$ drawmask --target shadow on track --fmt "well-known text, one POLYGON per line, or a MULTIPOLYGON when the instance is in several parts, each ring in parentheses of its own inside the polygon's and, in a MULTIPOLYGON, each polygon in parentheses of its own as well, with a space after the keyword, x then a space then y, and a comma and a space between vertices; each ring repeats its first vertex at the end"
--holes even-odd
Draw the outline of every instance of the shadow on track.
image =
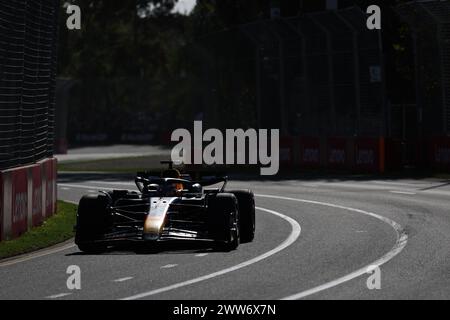
POLYGON ((78 252, 67 254, 65 256, 86 256, 109 255, 153 255, 176 254, 197 254, 219 252, 226 252, 215 248, 208 242, 203 243, 199 242, 167 242, 165 243, 160 243, 148 245, 142 244, 123 244, 110 247, 104 252, 97 254, 78 252))

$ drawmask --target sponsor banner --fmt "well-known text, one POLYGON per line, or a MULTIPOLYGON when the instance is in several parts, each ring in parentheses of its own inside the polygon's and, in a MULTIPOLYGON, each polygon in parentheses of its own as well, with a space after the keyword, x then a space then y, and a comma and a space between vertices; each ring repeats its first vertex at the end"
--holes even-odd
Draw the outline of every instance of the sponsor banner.
POLYGON ((443 170, 450 170, 450 137, 439 137, 432 139, 430 151, 431 151, 430 157, 430 161, 433 167, 443 170))
POLYGON ((11 236, 14 238, 19 236, 28 230, 28 225, 28 172, 28 168, 20 168, 18 169, 14 169, 11 173, 11 180, 12 184, 11 188, 12 192, 11 194, 12 198, 11 215, 11 236))
POLYGON ((294 161, 294 141, 293 137, 288 136, 287 136, 280 137, 279 159, 281 164, 290 166, 293 165, 294 161))
POLYGON ((51 159, 52 163, 52 167, 53 185, 53 208, 52 215, 56 213, 57 209, 57 161, 56 157, 51 159))
POLYGON ((41 165, 43 170, 42 171, 44 175, 44 185, 45 191, 43 191, 45 195, 44 204, 43 209, 44 207, 44 217, 46 218, 50 216, 55 212, 56 208, 56 159, 52 158, 44 161, 41 165))
POLYGON ((380 164, 379 160, 380 154, 380 140, 377 138, 358 138, 355 143, 355 165, 357 170, 370 171, 372 172, 380 170, 380 164))
POLYGON ((3 220, 4 202, 4 188, 3 184, 4 184, 3 174, 4 173, 0 172, 0 242, 3 238, 3 231, 4 225, 3 220))
POLYGON ((311 137, 312 138, 302 137, 300 140, 300 165, 308 167, 320 167, 321 162, 320 145, 320 139, 311 137))
POLYGON ((327 145, 327 163, 328 167, 333 168, 343 168, 348 165, 347 148, 347 140, 343 138, 329 138, 327 145))
POLYGON ((35 165, 7 170, 0 173, 0 240, 11 239, 18 237, 25 232, 31 227, 42 224, 45 218, 55 213, 57 196, 56 191, 56 176, 57 163, 56 159, 52 158, 43 161, 35 165))
POLYGON ((36 165, 31 167, 32 185, 32 205, 31 203, 32 211, 32 226, 36 226, 40 225, 43 221, 44 217, 43 213, 42 196, 42 165, 36 165))

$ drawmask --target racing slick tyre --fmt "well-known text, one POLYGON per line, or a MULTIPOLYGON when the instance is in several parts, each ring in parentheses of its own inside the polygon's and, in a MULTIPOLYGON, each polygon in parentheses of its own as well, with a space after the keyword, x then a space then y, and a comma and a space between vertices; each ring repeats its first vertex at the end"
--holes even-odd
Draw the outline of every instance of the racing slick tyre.
POLYGON ((88 253, 100 253, 106 250, 107 246, 104 244, 94 242, 105 233, 108 227, 110 217, 108 207, 110 200, 106 195, 101 194, 99 195, 86 195, 80 200, 77 215, 77 220, 75 242, 81 251, 88 253))
POLYGON ((254 195, 251 190, 234 190, 232 191, 226 191, 235 195, 238 201, 238 206, 240 222, 239 226, 240 228, 240 234, 241 242, 244 243, 252 242, 254 238, 255 234, 255 204, 254 195))
POLYGON ((218 193, 218 194, 210 196, 208 200, 208 228, 214 240, 216 240, 216 249, 223 251, 231 251, 236 249, 240 243, 239 216, 237 200, 233 194, 227 193, 218 193))

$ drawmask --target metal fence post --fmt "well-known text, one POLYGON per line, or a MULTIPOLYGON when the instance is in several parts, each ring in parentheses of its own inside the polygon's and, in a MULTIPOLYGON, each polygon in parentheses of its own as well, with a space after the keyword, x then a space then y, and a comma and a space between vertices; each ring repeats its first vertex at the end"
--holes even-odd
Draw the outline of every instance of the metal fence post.
POLYGON ((327 28, 322 25, 315 17, 314 14, 311 14, 310 17, 313 22, 326 34, 327 40, 327 45, 328 67, 328 80, 330 96, 330 112, 332 121, 332 130, 334 134, 336 131, 336 110, 335 99, 334 76, 333 52, 332 42, 330 33, 327 28))
POLYGON ((350 23, 337 11, 332 11, 348 28, 352 30, 353 35, 353 39, 354 73, 354 80, 355 98, 356 114, 356 118, 354 130, 356 135, 359 136, 360 130, 359 125, 360 127, 361 113, 361 96, 360 73, 360 64, 359 49, 358 36, 358 32, 354 26, 350 23))

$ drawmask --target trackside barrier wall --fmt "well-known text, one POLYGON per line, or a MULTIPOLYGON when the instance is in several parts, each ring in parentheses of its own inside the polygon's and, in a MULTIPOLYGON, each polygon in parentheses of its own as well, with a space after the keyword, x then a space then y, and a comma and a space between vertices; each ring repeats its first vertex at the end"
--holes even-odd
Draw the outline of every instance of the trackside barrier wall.
POLYGON ((19 236, 33 227, 40 225, 44 220, 52 215, 56 212, 56 202, 57 198, 56 187, 56 158, 50 158, 29 166, 11 169, 0 172, 0 232, 1 240, 7 240, 15 238, 19 236))
POLYGON ((284 136, 280 138, 280 148, 279 152, 280 156, 280 165, 283 166, 288 167, 292 167, 295 161, 294 137, 284 136))
POLYGON ((378 139, 368 138, 361 138, 356 140, 355 147, 355 166, 357 170, 373 172, 379 170, 381 162, 380 159, 380 143, 378 139))
POLYGON ((347 140, 344 138, 328 138, 327 159, 327 163, 329 168, 334 169, 344 169, 350 166, 349 161, 349 153, 347 149, 347 140))
POLYGON ((429 160, 431 167, 438 170, 449 171, 450 169, 450 137, 437 137, 431 139, 429 143, 429 160))
MULTIPOLYGON (((11 229, 9 233, 13 239, 27 231, 28 227, 28 209, 30 205, 30 202, 28 198, 29 192, 28 183, 29 179, 28 175, 28 171, 32 167, 26 167, 17 169, 11 171, 12 191, 11 206, 12 210, 11 215, 11 229)), ((8 217, 8 214, 4 215, 8 217)), ((4 232, 7 234, 9 232, 4 232)))
POLYGON ((301 167, 306 168, 319 168, 323 166, 321 160, 322 156, 320 139, 313 137, 300 137, 299 140, 300 151, 299 154, 299 162, 301 167))
MULTIPOLYGON (((329 169, 330 170, 344 170, 373 173, 376 172, 385 172, 385 158, 389 156, 386 152, 385 138, 354 138, 334 137, 330 138, 310 137, 299 137, 294 139, 294 146, 298 146, 298 156, 294 157, 294 165, 301 170, 329 169)), ((280 150, 280 158, 282 153, 280 150)))
POLYGON ((394 170, 401 169, 403 165, 404 161, 404 143, 401 139, 397 139, 391 138, 386 140, 386 151, 387 157, 386 161, 388 170, 394 170))
POLYGON ((0 242, 3 238, 3 205, 4 201, 3 182, 3 175, 0 171, 0 242))

